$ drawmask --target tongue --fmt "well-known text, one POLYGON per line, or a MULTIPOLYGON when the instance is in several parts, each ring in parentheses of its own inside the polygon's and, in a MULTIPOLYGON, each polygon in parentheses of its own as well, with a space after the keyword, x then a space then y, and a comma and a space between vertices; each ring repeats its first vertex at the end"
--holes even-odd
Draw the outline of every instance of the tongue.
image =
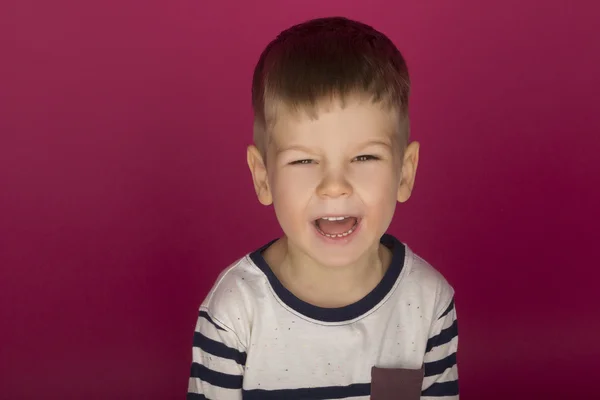
POLYGON ((320 219, 316 222, 318 227, 323 233, 332 235, 344 233, 348 231, 354 226, 358 219, 351 217, 336 221, 332 221, 320 219))

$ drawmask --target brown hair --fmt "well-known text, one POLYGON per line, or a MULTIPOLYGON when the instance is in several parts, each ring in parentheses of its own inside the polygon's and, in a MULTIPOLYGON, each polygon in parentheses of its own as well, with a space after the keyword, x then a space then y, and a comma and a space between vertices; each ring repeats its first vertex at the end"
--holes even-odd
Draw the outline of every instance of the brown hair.
MULTIPOLYGON (((369 94, 374 102, 384 102, 387 106, 397 108, 403 117, 407 117, 410 82, 406 63, 402 55, 389 38, 368 25, 341 17, 311 19, 285 30, 269 43, 261 55, 254 71, 252 87, 252 102, 254 113, 254 142, 264 156, 266 151, 265 137, 274 116, 274 109, 282 104, 292 110, 303 109, 313 116, 317 104, 324 99, 339 98, 342 102, 346 96, 353 94, 369 94)), ((404 137, 402 141, 406 142, 408 138, 404 137)))

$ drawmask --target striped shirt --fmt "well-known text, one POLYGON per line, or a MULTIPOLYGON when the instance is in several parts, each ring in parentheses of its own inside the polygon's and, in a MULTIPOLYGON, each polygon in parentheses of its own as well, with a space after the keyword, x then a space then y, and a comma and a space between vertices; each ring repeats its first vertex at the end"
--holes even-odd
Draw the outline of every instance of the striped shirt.
POLYGON ((355 303, 341 308, 321 308, 302 301, 287 290, 275 276, 261 254, 272 242, 249 254, 224 270, 201 306, 194 334, 192 365, 187 400, 282 399, 369 399, 371 395, 391 390, 401 399, 458 399, 458 376, 456 358, 458 339, 456 312, 454 306, 454 291, 441 274, 394 237, 386 234, 381 242, 392 250, 392 261, 381 282, 367 296, 355 303))

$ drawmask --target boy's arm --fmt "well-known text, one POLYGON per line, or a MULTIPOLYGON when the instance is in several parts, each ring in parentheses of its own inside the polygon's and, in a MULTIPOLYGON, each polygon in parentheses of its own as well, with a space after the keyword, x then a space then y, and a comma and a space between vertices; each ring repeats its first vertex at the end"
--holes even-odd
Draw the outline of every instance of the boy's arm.
POLYGON ((187 397, 188 400, 240 400, 242 396, 242 387, 244 367, 246 360, 247 353, 236 334, 209 314, 206 309, 201 307, 194 335, 192 364, 187 397))
POLYGON ((458 374, 456 356, 458 345, 458 337, 457 318, 454 303, 453 298, 445 310, 433 323, 424 358, 424 373, 425 375, 422 388, 421 399, 428 399, 432 400, 441 397, 445 399, 458 399, 459 394, 458 381, 458 374))

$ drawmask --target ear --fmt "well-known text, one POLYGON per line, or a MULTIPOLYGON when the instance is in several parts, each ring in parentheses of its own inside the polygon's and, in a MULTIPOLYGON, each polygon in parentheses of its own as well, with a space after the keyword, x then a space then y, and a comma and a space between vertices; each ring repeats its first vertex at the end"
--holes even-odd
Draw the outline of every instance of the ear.
POLYGON ((272 204, 272 197, 269 186, 266 166, 260 152, 256 146, 253 145, 248 147, 247 152, 247 162, 252 175, 255 189, 259 202, 266 206, 272 204))
POLYGON ((398 186, 397 200, 402 203, 407 201, 410 197, 413 189, 419 160, 419 150, 420 146, 418 142, 411 142, 405 149, 402 167, 401 180, 399 187, 398 186))

